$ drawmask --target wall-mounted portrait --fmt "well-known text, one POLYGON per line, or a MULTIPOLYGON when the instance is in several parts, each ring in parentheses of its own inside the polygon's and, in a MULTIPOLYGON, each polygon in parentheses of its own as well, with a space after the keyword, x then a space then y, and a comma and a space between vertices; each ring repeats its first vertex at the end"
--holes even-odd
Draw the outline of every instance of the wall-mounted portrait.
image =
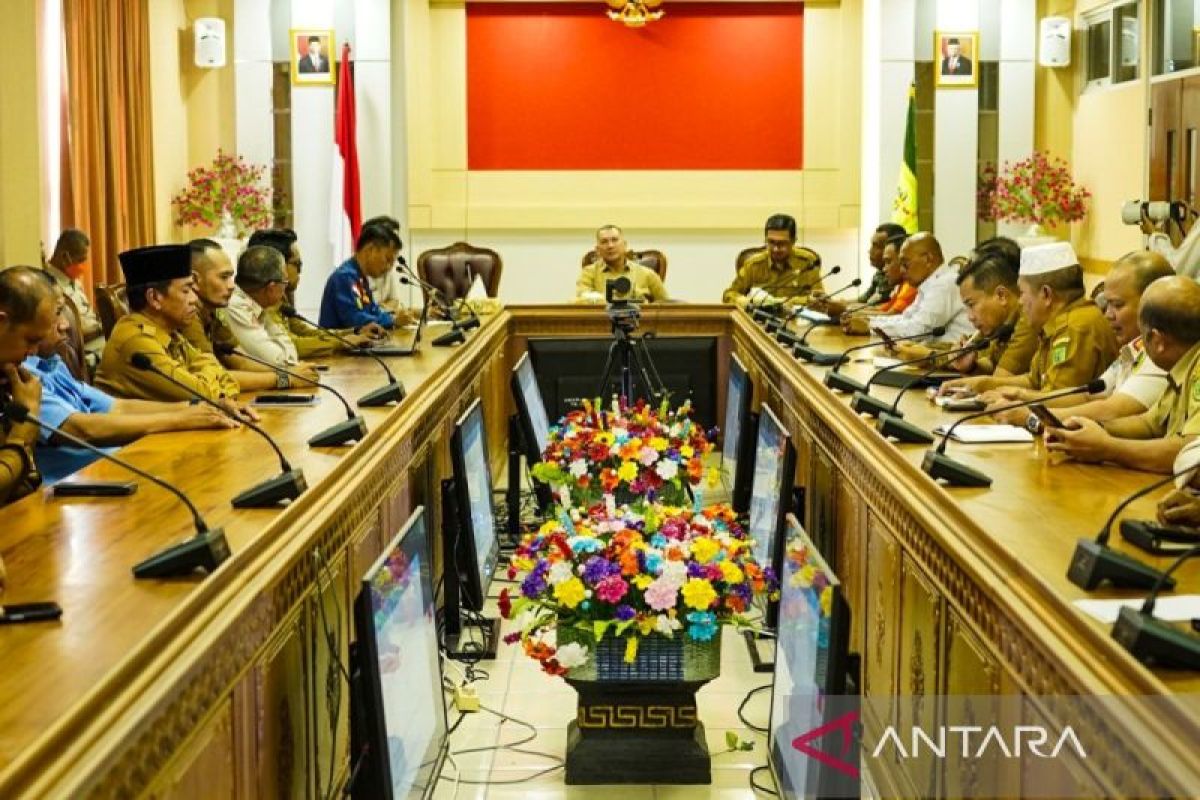
POLYGON ((934 52, 935 87, 942 88, 976 87, 978 79, 977 72, 978 32, 947 32, 935 31, 934 52))
POLYGON ((291 74, 293 85, 324 85, 333 84, 336 80, 334 45, 334 31, 325 29, 291 29, 290 40, 292 45, 291 60, 291 74))

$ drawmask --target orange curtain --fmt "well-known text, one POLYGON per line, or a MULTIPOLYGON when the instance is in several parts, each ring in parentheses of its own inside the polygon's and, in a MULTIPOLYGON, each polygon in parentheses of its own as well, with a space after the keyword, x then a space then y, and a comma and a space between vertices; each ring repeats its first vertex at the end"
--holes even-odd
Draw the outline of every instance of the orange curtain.
POLYGON ((91 278, 94 283, 102 284, 122 282, 117 253, 125 249, 154 243, 153 172, 150 118, 150 77, 147 0, 63 0, 67 71, 69 171, 65 173, 70 190, 64 194, 64 225, 81 229, 91 237, 91 278))

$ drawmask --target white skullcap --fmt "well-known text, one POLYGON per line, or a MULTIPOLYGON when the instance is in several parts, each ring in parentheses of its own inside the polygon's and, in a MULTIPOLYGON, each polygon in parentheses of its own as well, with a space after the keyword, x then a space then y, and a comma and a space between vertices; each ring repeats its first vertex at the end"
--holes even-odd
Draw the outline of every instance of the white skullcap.
POLYGON ((1070 243, 1064 241, 1035 245, 1021 249, 1019 275, 1024 276, 1038 275, 1054 272, 1069 267, 1078 265, 1079 261, 1070 243))

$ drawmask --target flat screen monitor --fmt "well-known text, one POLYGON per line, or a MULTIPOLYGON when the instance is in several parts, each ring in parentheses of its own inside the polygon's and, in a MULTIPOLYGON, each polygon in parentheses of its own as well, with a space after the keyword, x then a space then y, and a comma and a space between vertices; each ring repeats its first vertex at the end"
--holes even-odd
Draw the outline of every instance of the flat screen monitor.
POLYGON ((362 778, 355 781, 354 796, 406 800, 431 796, 446 753, 447 727, 439 660, 428 540, 423 508, 418 508, 364 576, 355 603, 356 664, 359 704, 352 709, 365 736, 359 748, 368 755, 362 778))
POLYGON ((760 566, 770 566, 779 574, 785 517, 789 510, 795 474, 795 457, 789 434, 769 406, 764 403, 760 413, 754 454, 749 517, 749 532, 754 540, 753 553, 760 566))
POLYGON ((477 398, 457 421, 451 439, 451 447, 457 511, 456 537, 451 549, 446 550, 447 558, 454 557, 456 570, 461 579, 461 602, 472 610, 481 611, 499 559, 499 544, 495 529, 491 474, 482 403, 477 398))
POLYGON ((857 699, 848 695, 849 656, 848 652, 849 612, 840 582, 793 515, 788 514, 783 565, 768 740, 768 760, 781 798, 858 797, 858 783, 850 772, 859 767, 855 730, 857 699), (805 734, 829 725, 822 735, 805 738, 805 734), (827 757, 816 758, 804 749, 817 750, 827 757))
POLYGON ((536 463, 549 444, 550 422, 529 353, 523 353, 512 370, 511 386, 522 427, 522 435, 526 440, 526 454, 531 463, 536 463))
POLYGON ((746 368, 736 355, 730 355, 722 449, 722 473, 734 510, 743 513, 746 509, 747 491, 749 484, 752 438, 750 413, 753 390, 746 368))

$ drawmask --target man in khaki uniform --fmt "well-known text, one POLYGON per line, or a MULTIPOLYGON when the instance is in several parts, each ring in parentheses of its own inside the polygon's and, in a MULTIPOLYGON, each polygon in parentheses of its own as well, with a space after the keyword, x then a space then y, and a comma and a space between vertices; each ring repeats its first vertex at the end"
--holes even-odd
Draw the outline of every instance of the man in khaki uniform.
MULTIPOLYGON (((1027 372, 1021 375, 1001 376, 996 375, 961 379, 948 383, 948 387, 963 386, 982 392, 981 399, 993 405, 1009 404, 1014 395, 1026 393, 1002 392, 1007 386, 1032 391, 1031 396, 1085 384, 1100 376, 1116 358, 1118 347, 1113 330, 1097 306, 1087 297, 1078 260, 1069 243, 1057 242, 1025 248, 1022 252, 1019 277, 1020 301, 1025 316, 1037 335, 1037 346, 1027 372)), ((1001 414, 996 418, 1015 424, 1024 424, 1028 411, 1018 410, 1001 414)))
MULTIPOLYGON (((371 323, 357 332, 348 329, 338 332, 349 345, 306 322, 295 317, 285 317, 278 306, 268 309, 268 315, 288 331, 300 359, 328 356, 345 350, 352 346, 365 346, 375 339, 387 337, 388 332, 376 323, 371 323)), ((295 295, 300 281, 303 264, 302 256, 295 233, 289 229, 263 229, 252 234, 249 240, 249 246, 269 246, 284 256, 287 285, 284 302, 289 307, 295 307, 295 295)))
POLYGON ((1081 461, 1109 461, 1132 468, 1169 474, 1178 453, 1200 433, 1200 285, 1188 278, 1176 276, 1158 279, 1143 293, 1139 313, 1139 323, 1146 355, 1159 367, 1168 371, 1167 388, 1152 407, 1143 413, 1100 423, 1081 417, 1071 417, 1063 421, 1067 428, 1047 431, 1048 449, 1066 453, 1081 461))
POLYGON ((95 370, 105 345, 102 324, 83 286, 81 279, 85 273, 91 242, 83 231, 69 227, 60 234, 50 258, 43 266, 66 297, 70 298, 79 314, 81 326, 81 334, 84 344, 84 357, 89 370, 95 370))
POLYGON ((202 352, 190 344, 181 332, 195 316, 197 301, 193 283, 190 248, 186 245, 159 245, 122 252, 118 257, 126 280, 131 313, 118 321, 107 344, 96 375, 95 385, 110 394, 126 398, 156 400, 193 400, 192 395, 151 371, 138 369, 130 363, 134 354, 145 354, 157 369, 244 419, 258 419, 254 412, 236 401, 240 388, 237 382, 211 354, 202 352))
MULTIPOLYGON (((198 300, 196 317, 186 325, 182 332, 185 338, 200 351, 211 354, 238 346, 239 342, 227 319, 227 308, 235 288, 234 267, 229 257, 217 243, 207 239, 198 239, 189 243, 192 268, 195 277, 198 300)), ((283 372, 272 369, 242 356, 223 352, 216 357, 245 391, 289 388, 295 385, 308 386, 304 381, 295 381, 283 372)), ((295 370, 313 380, 317 378, 317 372, 306 365, 295 370)))
POLYGON ((735 304, 742 309, 751 304, 796 306, 805 305, 814 293, 824 294, 820 271, 821 261, 819 255, 810 249, 796 246, 797 226, 794 218, 785 214, 775 214, 768 219, 764 227, 766 250, 751 256, 743 263, 731 285, 722 295, 722 302, 735 304))
POLYGON ((662 302, 669 299, 661 279, 655 271, 627 258, 628 248, 620 228, 615 225, 605 225, 596 231, 596 249, 597 259, 583 268, 576 284, 575 302, 604 303, 607 282, 622 277, 627 277, 633 285, 628 298, 636 302, 662 302))

